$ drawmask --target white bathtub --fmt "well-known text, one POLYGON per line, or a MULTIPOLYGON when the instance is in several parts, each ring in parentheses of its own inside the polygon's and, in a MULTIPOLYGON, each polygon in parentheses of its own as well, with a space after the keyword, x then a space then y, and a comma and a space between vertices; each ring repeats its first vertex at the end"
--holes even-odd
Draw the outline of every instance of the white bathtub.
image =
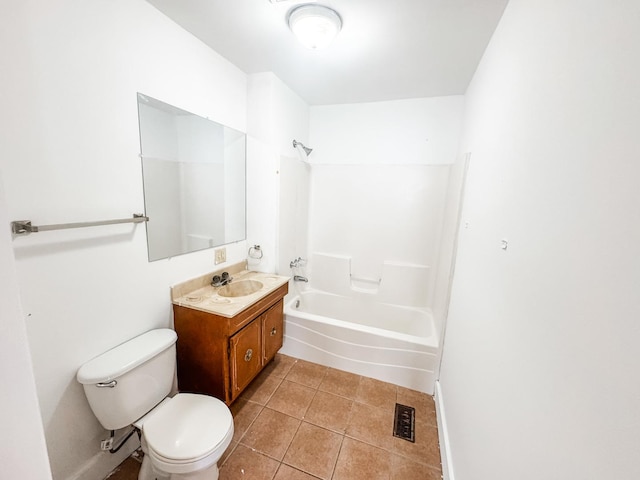
POLYGON ((431 394, 433 390, 438 348, 438 341, 431 312, 427 309, 405 307, 375 302, 366 295, 347 297, 308 289, 292 299, 285 306, 285 338, 282 353, 298 358, 384 381, 431 394))

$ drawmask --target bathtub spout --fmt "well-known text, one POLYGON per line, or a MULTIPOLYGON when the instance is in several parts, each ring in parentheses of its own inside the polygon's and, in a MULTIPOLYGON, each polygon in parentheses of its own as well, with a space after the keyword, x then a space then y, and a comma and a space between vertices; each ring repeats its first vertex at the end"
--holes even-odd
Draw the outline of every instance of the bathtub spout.
POLYGON ((308 279, 306 277, 298 275, 295 275, 293 279, 295 281, 309 282, 308 281, 308 279))

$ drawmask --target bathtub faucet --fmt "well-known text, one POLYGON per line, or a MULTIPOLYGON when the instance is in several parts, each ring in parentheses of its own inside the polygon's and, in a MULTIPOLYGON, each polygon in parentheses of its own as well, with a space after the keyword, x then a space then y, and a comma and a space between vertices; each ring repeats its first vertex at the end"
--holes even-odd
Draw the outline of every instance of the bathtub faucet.
POLYGON ((309 282, 308 281, 308 279, 306 277, 298 275, 295 275, 293 279, 295 281, 309 282))

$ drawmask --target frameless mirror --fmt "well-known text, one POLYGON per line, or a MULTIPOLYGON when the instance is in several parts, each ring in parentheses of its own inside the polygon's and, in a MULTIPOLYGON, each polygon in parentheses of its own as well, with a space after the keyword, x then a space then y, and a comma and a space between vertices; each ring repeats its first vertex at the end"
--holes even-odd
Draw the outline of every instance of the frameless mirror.
POLYGON ((138 93, 138 105, 145 211, 149 219, 147 223, 148 257, 152 261, 221 245, 245 239, 246 232, 245 193, 245 172, 246 134, 188 112, 142 94, 138 93))

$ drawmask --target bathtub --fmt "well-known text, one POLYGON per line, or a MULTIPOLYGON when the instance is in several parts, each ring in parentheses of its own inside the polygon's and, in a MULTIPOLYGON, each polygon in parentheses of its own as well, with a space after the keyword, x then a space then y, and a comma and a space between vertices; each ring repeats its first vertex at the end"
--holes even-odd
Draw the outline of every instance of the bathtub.
POLYGON ((438 340, 431 312, 427 309, 415 308, 379 303, 366 296, 342 296, 315 290, 307 290, 290 299, 285 306, 284 344, 281 352, 294 357, 431 394, 433 393, 438 353, 438 340))

